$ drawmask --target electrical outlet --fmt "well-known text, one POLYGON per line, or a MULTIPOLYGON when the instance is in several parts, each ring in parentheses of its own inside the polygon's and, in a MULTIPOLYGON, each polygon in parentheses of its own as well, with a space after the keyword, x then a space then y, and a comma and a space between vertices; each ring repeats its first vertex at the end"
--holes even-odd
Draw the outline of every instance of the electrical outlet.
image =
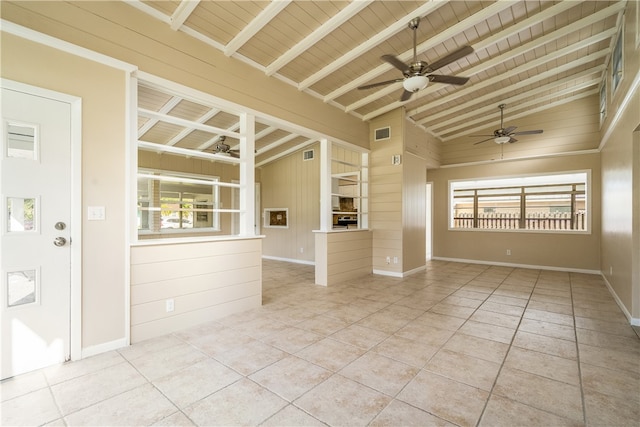
POLYGON ((613 268, 614 267, 610 266, 609 273, 610 276, 614 275, 613 274, 613 268))
POLYGON ((398 257, 394 257, 393 259, 393 263, 396 264, 398 263, 398 257))
POLYGON ((506 255, 509 256, 511 255, 511 250, 509 249, 506 250, 506 255))
POLYGON ((300 250, 299 250, 301 254, 304 253, 304 248, 302 247, 300 247, 300 250))
POLYGON ((387 256, 386 259, 386 263, 389 264, 390 264, 391 260, 389 256, 387 256))
POLYGON ((174 311, 174 299, 167 299, 165 302, 166 312, 170 312, 174 311))

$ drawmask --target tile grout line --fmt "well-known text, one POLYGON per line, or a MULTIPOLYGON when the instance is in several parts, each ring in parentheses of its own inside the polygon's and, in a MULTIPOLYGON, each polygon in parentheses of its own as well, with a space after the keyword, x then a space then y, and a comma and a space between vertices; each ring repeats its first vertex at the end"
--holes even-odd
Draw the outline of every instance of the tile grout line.
MULTIPOLYGON (((480 415, 476 423, 476 427, 478 427, 484 416, 487 407, 490 400, 493 395, 494 390, 501 373, 504 367, 507 358, 512 349, 515 338, 523 319, 538 281, 540 280, 541 270, 538 270, 536 280, 527 300, 527 302, 523 310, 519 320, 509 344, 509 346, 496 375, 482 410, 480 415)), ((500 287, 508 277, 515 271, 518 269, 515 269, 501 282, 500 287)))
POLYGON ((578 377, 579 383, 582 408, 583 421, 584 425, 587 425, 587 416, 583 382, 582 369, 580 357, 580 349, 578 341, 577 330, 577 325, 576 320, 574 299, 573 290, 573 277, 572 273, 569 273, 569 287, 571 298, 571 306, 573 321, 573 329, 575 340, 576 352, 576 356, 578 371, 578 377))

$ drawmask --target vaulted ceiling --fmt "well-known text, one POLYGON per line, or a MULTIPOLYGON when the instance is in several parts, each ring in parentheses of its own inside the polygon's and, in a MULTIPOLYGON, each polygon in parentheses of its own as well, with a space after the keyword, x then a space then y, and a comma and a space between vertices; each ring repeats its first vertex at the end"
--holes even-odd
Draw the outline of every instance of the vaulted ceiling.
MULTIPOLYGON (((625 5, 624 1, 412 1, 296 1, 284 0, 262 1, 151 1, 127 0, 128 4, 164 22, 174 30, 183 32, 214 47, 275 79, 279 79, 352 115, 367 121, 403 105, 408 117, 443 142, 474 133, 500 122, 499 104, 508 104, 511 118, 538 112, 597 93, 617 32, 625 5), (402 80, 364 90, 357 87, 385 81, 403 79, 402 65, 413 62, 413 32, 407 24, 416 17, 422 18, 415 32, 417 60, 432 68, 425 74, 468 77, 464 85, 447 84, 452 78, 431 77, 428 86, 411 95, 407 101, 400 100, 404 90, 402 80), (469 45, 472 51, 456 59, 455 52, 469 45), (394 55, 399 61, 380 59, 384 55, 394 55)), ((265 125, 262 131, 271 134, 270 141, 283 141, 292 146, 310 143, 307 139, 265 125)), ((227 130, 235 125, 218 117, 227 130)))

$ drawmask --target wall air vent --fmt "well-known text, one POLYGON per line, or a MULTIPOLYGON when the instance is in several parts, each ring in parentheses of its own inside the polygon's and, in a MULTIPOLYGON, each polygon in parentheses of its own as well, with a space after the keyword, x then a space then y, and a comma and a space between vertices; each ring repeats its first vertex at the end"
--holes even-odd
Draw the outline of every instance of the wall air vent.
POLYGON ((387 127, 381 128, 375 130, 374 140, 377 141, 386 140, 390 138, 390 128, 388 125, 387 127))
POLYGON ((303 161, 313 160, 314 158, 314 150, 313 149, 309 150, 303 151, 303 161))

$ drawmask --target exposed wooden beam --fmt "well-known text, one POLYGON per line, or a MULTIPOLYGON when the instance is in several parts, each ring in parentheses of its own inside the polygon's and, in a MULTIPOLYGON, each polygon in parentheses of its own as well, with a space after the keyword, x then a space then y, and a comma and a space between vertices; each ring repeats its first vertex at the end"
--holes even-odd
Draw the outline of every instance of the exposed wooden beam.
MULTIPOLYGON (((576 5, 575 1, 569 0, 564 1, 546 9, 541 12, 515 24, 473 45, 475 51, 481 51, 511 36, 512 35, 552 17, 576 5)), ((493 66, 498 62, 501 62, 500 58, 507 59, 516 55, 510 50, 504 54, 490 60, 491 65, 486 65, 489 61, 463 71, 464 76, 470 77, 493 66)), ((350 112, 389 94, 388 88, 384 88, 358 101, 346 106, 345 111, 350 112)), ((528 46, 524 51, 530 50, 538 47, 541 43, 536 39, 518 48, 521 54, 523 50, 523 46, 528 46)), ((439 90, 437 85, 424 89, 425 95, 439 90)), ((394 87, 394 91, 401 88, 400 83, 394 87)))
POLYGON ((315 139, 309 139, 307 141, 290 148, 282 152, 276 154, 257 163, 256 163, 255 167, 260 167, 264 165, 277 160, 290 154, 300 150, 318 141, 315 139))
POLYGON ((159 152, 165 152, 179 155, 187 157, 202 158, 204 159, 221 161, 231 163, 240 163, 240 159, 214 153, 209 153, 177 147, 143 141, 138 141, 138 148, 148 151, 159 152))
POLYGON ((359 0, 353 1, 306 37, 291 48, 266 67, 266 75, 271 76, 291 61, 325 37, 369 5, 374 0, 359 0))
POLYGON ((241 135, 236 132, 231 132, 225 129, 220 128, 199 123, 173 116, 142 108, 138 108, 138 114, 142 116, 160 120, 161 121, 173 124, 187 128, 191 128, 211 133, 218 134, 239 138, 241 135))
POLYGON ((182 0, 172 15, 171 18, 170 28, 175 31, 181 28, 184 23, 199 4, 200 0, 182 0))
MULTIPOLYGON (((471 77, 510 59, 531 51, 552 41, 568 35, 583 28, 593 24, 619 12, 624 8, 624 3, 617 3, 584 18, 556 30, 515 48, 508 50, 503 54, 481 63, 462 72, 466 77, 471 77)), ((478 43, 473 46, 476 51, 482 50, 512 35, 568 9, 576 5, 575 1, 565 0, 564 2, 553 6, 548 9, 498 33, 478 43)), ((380 90, 369 96, 349 105, 344 110, 348 112, 361 107, 389 94, 385 90, 380 90)), ((439 90, 436 84, 423 90, 420 96, 425 96, 439 90)), ((411 110, 406 114, 411 115, 415 114, 415 110, 411 110)))
MULTIPOLYGON (((196 129, 190 128, 185 128, 167 142, 167 145, 176 145, 179 141, 183 139, 188 135, 196 129)), ((212 109, 197 119, 196 122, 201 123, 205 122, 220 112, 220 109, 212 109)))
POLYGON ((261 154, 265 152, 275 148, 288 142, 300 136, 299 134, 292 133, 273 142, 257 150, 257 154, 261 154))
MULTIPOLYGON (((438 119, 431 128, 435 134, 447 133, 468 127, 470 125, 482 122, 487 122, 495 117, 499 117, 499 112, 492 114, 496 109, 496 105, 487 105, 482 102, 478 104, 477 100, 473 100, 457 106, 458 111, 463 111, 472 108, 474 109, 467 113, 454 115, 451 119, 445 120, 438 119), (479 119, 471 119, 479 115, 483 116, 479 119), (456 123, 461 123, 458 125, 452 125, 456 123), (479 104, 482 106, 475 106, 479 104)), ((604 69, 604 65, 600 65, 577 74, 569 76, 557 81, 529 91, 513 96, 501 99, 500 103, 505 103, 509 105, 550 90, 554 90, 563 85, 575 83, 574 85, 562 91, 575 91, 580 86, 595 81, 599 83, 602 78, 599 76, 582 83, 575 84, 576 81, 589 75, 599 73, 604 69)))
POLYGON ((406 29, 410 20, 418 16, 424 16, 446 3, 444 0, 433 0, 426 3, 400 19, 390 26, 384 29, 378 34, 350 51, 321 69, 298 84, 298 89, 303 90, 308 88, 312 85, 354 60, 377 45, 401 31, 406 29))
MULTIPOLYGON (((459 33, 464 31, 469 27, 475 25, 500 12, 514 5, 517 2, 511 1, 498 1, 441 32, 435 36, 417 46, 416 49, 417 53, 422 53, 427 50, 439 45, 459 33)), ((324 98, 325 103, 332 100, 368 82, 393 68, 392 66, 385 62, 349 83, 344 85, 328 94, 324 98)), ((413 56, 413 47, 397 56, 400 60, 406 62, 411 60, 413 56)))
MULTIPOLYGON (((182 101, 182 98, 175 96, 173 96, 160 108, 159 113, 165 114, 172 110, 178 103, 182 101)), ((149 120, 142 125, 138 130, 138 136, 139 138, 143 135, 156 124, 158 123, 159 119, 157 118, 149 118, 149 120)))
MULTIPOLYGON (((539 96, 529 101, 518 104, 516 108, 522 109, 534 106, 539 103, 544 102, 569 94, 580 91, 586 88, 599 85, 600 79, 597 79, 588 81, 573 87, 566 88, 553 93, 542 96, 539 96)), ((480 130, 486 129, 491 123, 495 124, 499 123, 500 113, 494 113, 472 121, 469 121, 464 125, 465 129, 463 132, 455 133, 450 133, 440 138, 444 141, 448 141, 480 130), (468 128, 468 126, 474 125, 480 123, 480 125, 468 128), (493 119, 497 120, 495 122, 491 121, 493 119)), ((509 114, 509 120, 517 118, 517 116, 513 114, 509 114)), ((528 115, 533 109, 528 109, 526 111, 528 115)), ((492 107, 497 110, 497 106, 492 107)))
MULTIPOLYGON (((539 66, 580 49, 602 40, 611 36, 608 31, 606 31, 572 44, 563 48, 512 69, 507 72, 462 89, 429 103, 423 107, 412 110, 417 114, 424 110, 446 103, 481 89, 498 83, 510 77, 539 66)), ((397 101, 365 115, 363 120, 369 120, 403 105, 405 103, 397 101)), ((426 96, 417 91, 413 98, 414 100, 426 96)), ((602 57, 595 54, 584 56, 593 60, 602 57)), ((606 49, 597 53, 600 54, 604 52, 605 56, 609 49, 606 49)), ((550 71, 553 71, 557 73, 560 67, 550 71)))
POLYGON ((291 0, 272 0, 266 8, 264 9, 248 24, 226 45, 223 51, 226 56, 231 56, 273 19, 276 16, 287 7, 291 0))

